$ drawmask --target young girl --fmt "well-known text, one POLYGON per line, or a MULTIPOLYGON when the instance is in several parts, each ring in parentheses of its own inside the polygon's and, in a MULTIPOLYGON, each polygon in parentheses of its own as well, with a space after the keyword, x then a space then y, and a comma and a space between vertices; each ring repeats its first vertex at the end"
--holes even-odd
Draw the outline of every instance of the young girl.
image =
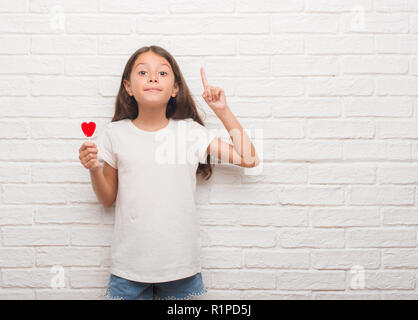
POLYGON ((206 290, 202 282, 200 260, 200 232, 195 200, 196 174, 201 174, 208 180, 212 174, 211 157, 247 168, 257 166, 259 160, 254 147, 240 124, 227 106, 224 91, 208 84, 203 68, 200 69, 204 90, 202 97, 223 123, 234 144, 224 142, 206 128, 198 114, 196 106, 177 63, 173 56, 161 47, 152 46, 139 49, 130 57, 125 67, 116 101, 114 116, 98 139, 98 147, 92 142, 84 142, 79 151, 81 164, 90 171, 93 189, 100 203, 110 208, 116 199, 114 229, 111 252, 112 264, 105 299, 185 299, 204 294, 206 290), (100 170, 99 158, 103 160, 103 171, 100 170))

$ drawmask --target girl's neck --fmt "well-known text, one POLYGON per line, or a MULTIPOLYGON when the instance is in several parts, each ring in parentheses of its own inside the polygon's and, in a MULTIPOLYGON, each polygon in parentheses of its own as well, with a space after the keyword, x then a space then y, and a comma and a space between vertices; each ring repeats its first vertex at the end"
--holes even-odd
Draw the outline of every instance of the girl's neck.
POLYGON ((139 127, 144 129, 147 130, 157 130, 164 127, 168 124, 168 120, 165 114, 165 109, 163 110, 164 112, 158 111, 160 112, 156 112, 156 110, 149 110, 149 111, 143 108, 142 107, 138 115, 132 122, 139 127))

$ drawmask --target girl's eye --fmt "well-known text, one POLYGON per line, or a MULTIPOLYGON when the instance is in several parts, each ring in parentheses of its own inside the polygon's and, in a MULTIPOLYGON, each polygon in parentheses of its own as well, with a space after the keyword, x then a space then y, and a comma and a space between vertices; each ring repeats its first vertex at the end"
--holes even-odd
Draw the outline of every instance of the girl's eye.
MULTIPOLYGON (((145 73, 146 71, 139 71, 139 74, 143 75, 143 72, 145 73)), ((160 73, 164 73, 166 74, 168 73, 163 71, 160 73)))

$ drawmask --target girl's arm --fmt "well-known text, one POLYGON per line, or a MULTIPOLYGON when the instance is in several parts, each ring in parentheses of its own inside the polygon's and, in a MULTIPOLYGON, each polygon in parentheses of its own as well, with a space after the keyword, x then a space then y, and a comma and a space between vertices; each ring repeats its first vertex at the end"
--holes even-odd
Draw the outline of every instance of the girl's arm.
POLYGON ((208 147, 207 153, 217 157, 219 159, 226 160, 230 163, 236 164, 240 166, 249 168, 257 166, 260 161, 253 144, 232 112, 226 102, 226 98, 223 89, 209 85, 203 67, 200 69, 204 92, 202 96, 207 103, 222 122, 230 136, 233 143, 233 145, 225 142, 218 138, 213 140, 208 147))
POLYGON ((97 145, 93 142, 87 141, 82 144, 79 150, 79 159, 85 168, 89 169, 93 189, 100 203, 101 203, 106 207, 110 207, 113 203, 117 195, 118 181, 118 170, 113 168, 104 160, 103 171, 102 173, 98 158, 98 150, 97 145))
POLYGON ((94 170, 90 170, 90 173, 93 189, 100 203, 102 203, 106 208, 110 208, 113 204, 116 198, 117 194, 118 182, 118 178, 117 169, 113 168, 104 161, 103 169, 103 173, 100 169, 94 170))
POLYGON ((224 161, 244 167, 249 168, 257 166, 260 161, 254 146, 245 131, 228 106, 223 109, 214 111, 220 120, 221 120, 229 134, 234 145, 225 142, 218 138, 213 140, 213 141, 208 148, 208 153, 224 161))

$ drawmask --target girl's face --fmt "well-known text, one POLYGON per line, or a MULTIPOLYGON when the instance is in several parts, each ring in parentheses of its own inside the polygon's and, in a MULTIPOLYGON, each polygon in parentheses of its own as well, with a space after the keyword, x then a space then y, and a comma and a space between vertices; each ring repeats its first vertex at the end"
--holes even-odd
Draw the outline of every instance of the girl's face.
POLYGON ((134 96, 139 105, 153 103, 166 104, 171 97, 175 97, 177 94, 179 89, 177 84, 175 81, 174 73, 168 61, 164 58, 150 51, 138 55, 130 75, 130 81, 123 80, 125 88, 130 96, 134 96), (156 87, 160 91, 153 91, 148 89, 156 87))

